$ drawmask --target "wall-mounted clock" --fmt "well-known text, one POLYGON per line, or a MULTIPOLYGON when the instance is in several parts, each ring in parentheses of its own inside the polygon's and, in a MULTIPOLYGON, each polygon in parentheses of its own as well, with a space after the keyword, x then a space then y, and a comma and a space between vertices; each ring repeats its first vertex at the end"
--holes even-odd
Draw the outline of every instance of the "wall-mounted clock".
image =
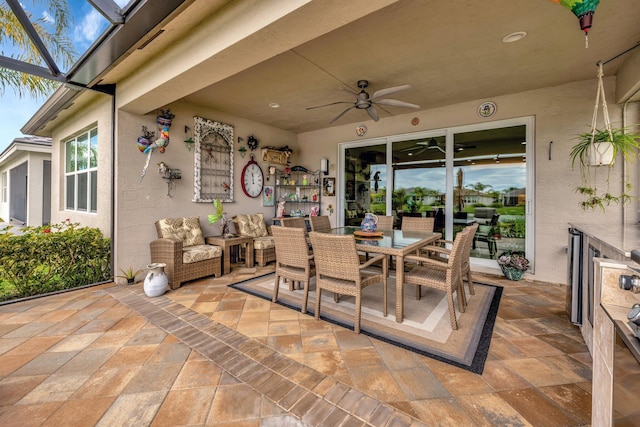
POLYGON ((251 158, 242 170, 241 179, 241 185, 244 192, 248 197, 254 198, 259 196, 263 189, 264 179, 262 170, 257 162, 255 161, 252 155, 251 158))

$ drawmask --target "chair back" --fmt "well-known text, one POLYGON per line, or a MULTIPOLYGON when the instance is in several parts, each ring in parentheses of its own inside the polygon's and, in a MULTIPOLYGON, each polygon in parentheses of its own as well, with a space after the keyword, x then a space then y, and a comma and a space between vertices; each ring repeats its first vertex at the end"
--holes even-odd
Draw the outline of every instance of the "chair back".
POLYGON ((306 222, 304 218, 298 217, 288 217, 286 218, 282 218, 280 219, 281 223, 282 226, 292 228, 300 228, 306 230, 306 222))
POLYGON ((271 228, 273 238, 275 243, 276 261, 277 265, 284 265, 301 268, 306 268, 309 264, 309 250, 306 238, 306 229, 278 226, 273 225, 271 228))
POLYGON ((454 240, 449 257, 447 261, 448 267, 447 272, 447 276, 450 276, 451 282, 449 283, 458 283, 454 280, 462 280, 462 264, 464 256, 463 252, 466 248, 467 240, 470 240, 470 230, 467 228, 457 234, 454 240))
POLYGON ((330 220, 328 216, 312 216, 309 218, 311 229, 311 231, 326 231, 331 230, 330 220))
POLYGON ((500 215, 496 213, 497 214, 493 214, 491 219, 488 225, 495 226, 499 223, 498 222, 500 215))
POLYGON ((393 228, 394 221, 394 217, 392 216, 378 216, 378 220, 376 228, 378 230, 392 230, 393 228))
POLYGON ((434 228, 435 218, 429 217, 403 217, 402 220, 401 231, 423 232, 433 232, 434 228))
POLYGON ((355 244, 355 237, 352 235, 335 235, 327 233, 315 232, 311 232, 310 237, 313 249, 317 275, 346 280, 351 281, 358 281, 360 277, 359 267, 360 263, 355 244))
POLYGON ((469 226, 465 227, 464 231, 469 233, 468 237, 465 242, 465 245, 462 251, 463 255, 463 259, 462 264, 465 268, 469 265, 470 259, 470 254, 472 246, 473 241, 475 237, 476 232, 479 226, 480 225, 476 223, 469 226))

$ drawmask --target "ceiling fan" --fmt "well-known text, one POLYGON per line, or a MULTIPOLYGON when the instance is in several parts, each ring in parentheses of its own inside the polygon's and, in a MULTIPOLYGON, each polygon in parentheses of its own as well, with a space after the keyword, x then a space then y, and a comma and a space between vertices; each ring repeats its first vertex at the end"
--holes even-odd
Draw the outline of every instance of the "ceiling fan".
POLYGON ((361 90, 357 92, 347 89, 342 88, 356 97, 356 101, 339 101, 323 105, 305 108, 308 110, 339 104, 354 104, 346 109, 333 119, 330 124, 336 121, 353 108, 361 109, 365 109, 371 118, 376 122, 380 119, 378 113, 374 105, 382 106, 380 105, 417 109, 421 107, 418 105, 394 99, 386 98, 382 98, 391 94, 410 89, 411 85, 405 84, 375 91, 371 97, 365 90, 370 83, 366 80, 359 80, 357 85, 361 90))
MULTIPOLYGON (((431 138, 428 140, 419 141, 414 144, 417 146, 421 146, 424 147, 412 153, 413 155, 417 155, 421 154, 425 151, 430 150, 437 150, 444 154, 446 153, 445 148, 439 144, 435 138, 431 138)), ((476 146, 467 144, 455 143, 454 146, 454 152, 460 152, 466 149, 471 149, 476 148, 476 146)), ((403 150, 404 151, 411 151, 415 150, 415 147, 410 147, 403 150)))

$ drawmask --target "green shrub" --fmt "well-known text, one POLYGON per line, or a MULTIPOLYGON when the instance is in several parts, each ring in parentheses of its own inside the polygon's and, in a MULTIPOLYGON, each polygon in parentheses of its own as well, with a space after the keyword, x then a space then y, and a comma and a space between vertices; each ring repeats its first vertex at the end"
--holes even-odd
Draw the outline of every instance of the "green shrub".
POLYGON ((48 226, 34 227, 26 227, 21 230, 24 234, 0 234, 0 301, 25 297, 107 281, 111 278, 110 263, 110 239, 104 237, 99 229, 80 226, 67 220, 65 222, 48 226))

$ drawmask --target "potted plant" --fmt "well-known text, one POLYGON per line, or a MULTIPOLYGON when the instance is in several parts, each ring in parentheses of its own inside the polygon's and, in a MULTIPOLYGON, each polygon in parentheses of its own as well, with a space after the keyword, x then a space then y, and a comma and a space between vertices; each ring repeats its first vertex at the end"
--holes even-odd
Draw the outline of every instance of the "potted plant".
POLYGON ((120 269, 121 275, 115 276, 118 278, 122 278, 127 280, 127 284, 133 284, 135 281, 136 276, 144 270, 140 270, 134 271, 132 267, 130 266, 126 269, 120 269))
POLYGON ((529 267, 529 260, 525 257, 525 253, 521 251, 517 251, 507 250, 499 255, 497 262, 505 276, 510 280, 516 281, 521 279, 524 274, 529 267))
POLYGON ((625 129, 594 129, 593 133, 584 133, 577 136, 578 141, 572 148, 570 155, 573 169, 578 166, 581 174, 582 185, 575 190, 587 198, 579 204, 584 210, 599 208, 604 211, 605 207, 613 203, 620 203, 625 204, 633 197, 628 193, 631 187, 628 177, 624 177, 624 192, 619 195, 613 194, 609 187, 609 175, 617 155, 621 154, 624 160, 632 162, 637 158, 637 150, 640 146, 638 139, 640 135, 627 133, 625 129), (596 185, 597 179, 597 166, 603 166, 607 168, 606 188, 604 192, 599 192, 596 185))

